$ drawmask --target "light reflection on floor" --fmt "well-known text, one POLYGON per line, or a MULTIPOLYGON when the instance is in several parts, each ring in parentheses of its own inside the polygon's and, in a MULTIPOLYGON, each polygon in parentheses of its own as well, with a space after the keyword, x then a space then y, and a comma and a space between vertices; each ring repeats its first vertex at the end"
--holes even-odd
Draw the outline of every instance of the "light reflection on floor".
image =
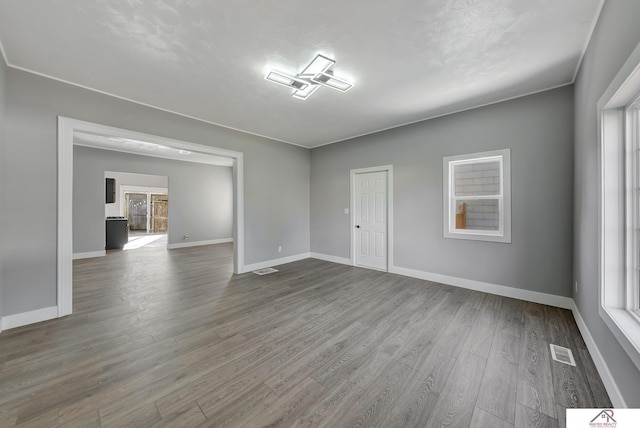
POLYGON ((123 250, 129 250, 141 248, 149 245, 159 240, 164 238, 166 240, 167 234, 155 234, 151 235, 145 234, 136 234, 134 235, 130 235, 127 243, 123 248, 123 250))

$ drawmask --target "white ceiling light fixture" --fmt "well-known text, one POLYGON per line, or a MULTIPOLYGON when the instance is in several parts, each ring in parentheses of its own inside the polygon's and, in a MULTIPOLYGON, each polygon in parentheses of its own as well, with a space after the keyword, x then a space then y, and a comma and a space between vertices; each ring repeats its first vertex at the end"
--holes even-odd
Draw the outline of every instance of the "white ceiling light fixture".
POLYGON ((294 89, 292 96, 295 98, 305 100, 317 90, 321 86, 325 86, 343 92, 345 92, 353 87, 353 84, 343 79, 334 76, 332 68, 335 64, 334 60, 319 54, 304 68, 304 70, 295 76, 291 76, 285 73, 273 70, 268 72, 264 79, 294 89))
POLYGON ((328 70, 316 74, 312 80, 312 81, 320 84, 340 91, 345 92, 350 89, 354 85, 342 79, 336 78, 333 74, 332 70, 328 70))
POLYGON ((306 99, 316 91, 320 86, 311 84, 312 85, 308 85, 305 89, 299 89, 293 92, 292 97, 299 99, 305 100, 306 99))
POLYGON ((280 72, 274 71, 270 71, 265 78, 266 79, 279 84, 290 87, 298 89, 303 89, 310 85, 306 82, 295 77, 292 77, 280 72))

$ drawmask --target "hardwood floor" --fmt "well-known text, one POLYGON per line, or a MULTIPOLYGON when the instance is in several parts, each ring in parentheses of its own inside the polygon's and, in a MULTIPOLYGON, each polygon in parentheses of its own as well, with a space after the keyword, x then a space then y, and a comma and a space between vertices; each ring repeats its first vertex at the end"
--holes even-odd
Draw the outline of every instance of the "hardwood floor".
POLYGON ((309 427, 563 427, 566 407, 611 407, 609 400, 570 311, 424 281, 310 259, 277 267, 281 271, 270 275, 232 275, 230 244, 170 250, 155 245, 132 251, 110 251, 107 257, 74 261, 74 313, 69 317, 3 332, 0 336, 0 426, 139 427, 224 427, 300 426, 309 427), (579 367, 566 366, 550 359, 549 342, 572 348, 579 367))

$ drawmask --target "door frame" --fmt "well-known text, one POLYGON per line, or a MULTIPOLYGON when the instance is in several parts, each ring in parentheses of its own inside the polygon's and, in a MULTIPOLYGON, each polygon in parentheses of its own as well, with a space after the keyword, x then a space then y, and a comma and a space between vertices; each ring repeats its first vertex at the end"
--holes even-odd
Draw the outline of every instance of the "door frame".
POLYGON ((234 221, 233 232, 234 243, 233 248, 233 270, 235 274, 244 273, 245 269, 244 257, 244 192, 243 153, 144 133, 58 116, 58 159, 57 170, 58 174, 57 185, 57 306, 58 318, 72 313, 73 277, 72 251, 73 243, 72 235, 73 225, 72 217, 73 209, 73 158, 74 132, 86 132, 145 141, 176 148, 231 158, 233 162, 232 170, 233 184, 233 217, 234 221))
MULTIPOLYGON (((356 226, 356 176, 359 174, 377 172, 387 172, 387 190, 386 194, 387 198, 386 204, 387 208, 386 224, 387 234, 386 244, 387 266, 388 273, 394 265, 393 262, 393 223, 393 165, 382 165, 373 167, 354 169, 350 169, 350 258, 352 266, 356 266, 356 247, 357 241, 355 224, 356 226)), ((360 266, 359 267, 375 270, 377 269, 360 266)))

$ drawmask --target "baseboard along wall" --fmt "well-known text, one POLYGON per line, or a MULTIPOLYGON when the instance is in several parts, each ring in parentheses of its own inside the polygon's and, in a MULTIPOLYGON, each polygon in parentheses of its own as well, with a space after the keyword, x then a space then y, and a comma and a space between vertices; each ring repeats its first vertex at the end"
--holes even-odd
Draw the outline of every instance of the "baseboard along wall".
POLYGON ((266 268, 284 264, 306 259, 310 257, 310 253, 302 253, 296 255, 260 262, 245 265, 242 271, 244 273, 266 268))
MULTIPOLYGON (((438 274, 395 266, 391 266, 388 273, 391 273, 493 294, 572 310, 576 322, 612 402, 616 408, 627 408, 626 403, 608 367, 579 311, 572 298, 525 290, 473 280, 438 274)), ((56 318, 58 314, 57 306, 53 306, 32 311, 0 317, 0 331, 19 327, 56 318)), ((318 253, 311 252, 245 265, 242 272, 248 272, 293 262, 309 258, 313 258, 339 264, 352 265, 351 259, 318 253)), ((233 242, 233 238, 175 244, 168 245, 168 249, 233 242)), ((74 254, 74 259, 105 256, 100 252, 82 253, 74 254)))
POLYGON ((169 249, 183 248, 201 246, 208 245, 212 245, 233 242, 233 238, 223 238, 219 239, 209 240, 194 241, 190 242, 178 243, 168 244, 167 247, 169 249))
POLYGON ((312 252, 310 255, 311 258, 317 259, 330 262, 347 265, 352 265, 351 259, 347 258, 341 257, 312 252))
POLYGON ((5 316, 0 319, 0 331, 19 327, 53 319, 58 317, 58 310, 57 306, 48 307, 39 309, 5 316))
POLYGON ((484 282, 422 271, 394 266, 389 269, 390 274, 391 273, 459 287, 501 296, 513 298, 551 306, 559 307, 565 309, 573 309, 573 300, 568 297, 560 296, 527 290, 484 282))
POLYGON ((86 252, 78 253, 74 253, 72 257, 73 259, 74 260, 90 258, 106 256, 106 252, 107 251, 104 250, 100 251, 86 252))
POLYGON ((573 305, 572 311, 579 330, 584 340, 588 350, 593 360, 597 370, 601 378, 613 405, 617 408, 628 408, 628 407, 609 369, 607 364, 594 340, 575 303, 572 299, 573 305))
MULTIPOLYGON (((613 404, 616 408, 627 408, 626 403, 611 373, 590 332, 578 310, 572 298, 537 292, 472 280, 394 266, 390 266, 389 273, 396 274, 469 289, 506 297, 514 298, 531 302, 572 310, 576 322, 603 382, 613 404)), ((311 253, 312 258, 349 265, 353 264, 350 259, 318 253, 311 253)))

